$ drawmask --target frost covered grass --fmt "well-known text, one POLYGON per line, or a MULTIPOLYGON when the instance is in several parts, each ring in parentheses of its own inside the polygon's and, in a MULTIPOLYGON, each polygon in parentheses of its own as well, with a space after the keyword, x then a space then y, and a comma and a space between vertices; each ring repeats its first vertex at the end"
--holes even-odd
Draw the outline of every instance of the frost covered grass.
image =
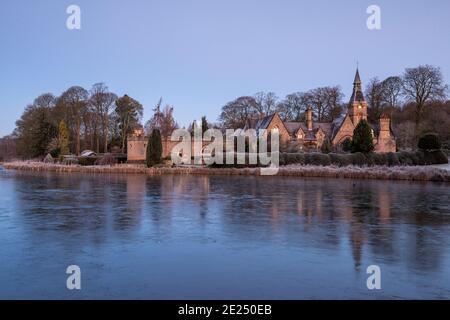
MULTIPOLYGON (((450 182, 450 171, 430 166, 351 166, 341 167, 333 165, 329 166, 301 165, 294 164, 280 167, 278 176, 316 177, 327 178, 368 179, 393 180, 426 181, 450 182)), ((119 164, 108 166, 89 166, 71 165, 51 164, 39 162, 12 162, 3 164, 4 168, 8 169, 34 171, 71 172, 94 173, 92 174, 103 173, 108 174, 112 173, 157 175, 172 174, 224 175, 242 175, 253 176, 260 175, 260 168, 216 168, 191 166, 181 167, 161 167, 147 168, 143 165, 137 164, 119 164)))
POLYGON ((289 165, 280 168, 279 175, 293 176, 312 177, 337 178, 358 179, 402 180, 419 181, 433 181, 450 182, 450 171, 442 169, 426 166, 396 166, 392 167, 388 166, 348 166, 346 167, 330 166, 325 167, 321 166, 313 166, 289 165))

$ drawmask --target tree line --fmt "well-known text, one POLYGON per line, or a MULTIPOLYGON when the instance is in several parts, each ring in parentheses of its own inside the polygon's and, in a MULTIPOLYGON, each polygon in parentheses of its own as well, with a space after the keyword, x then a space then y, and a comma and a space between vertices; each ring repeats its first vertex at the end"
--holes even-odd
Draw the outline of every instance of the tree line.
POLYGON ((313 107, 316 120, 321 122, 328 121, 332 121, 340 115, 343 105, 342 101, 344 96, 339 86, 334 86, 330 87, 321 87, 305 92, 296 92, 288 95, 282 100, 273 92, 264 93, 260 92, 252 96, 246 96, 240 97, 226 104, 222 109, 219 119, 223 127, 236 129, 245 127, 248 121, 265 115, 269 115, 278 112, 284 121, 303 121, 305 112, 308 107, 313 107))
MULTIPOLYGON (((120 97, 109 90, 105 83, 95 83, 89 91, 79 86, 71 87, 58 96, 48 93, 42 94, 26 107, 20 119, 16 121, 16 128, 12 134, 0 140, 0 150, 3 157, 11 157, 16 154, 24 158, 40 157, 48 153, 54 154, 80 154, 81 150, 89 149, 98 153, 117 152, 126 153, 127 137, 135 128, 140 128, 143 115, 143 107, 141 103, 126 94, 120 97)), ((373 77, 365 86, 365 94, 369 107, 368 115, 370 123, 377 122, 380 115, 386 113, 391 116, 393 130, 397 137, 397 143, 400 148, 410 148, 416 146, 419 135, 429 132, 436 132, 443 141, 450 141, 450 101, 446 101, 449 87, 445 84, 440 68, 428 65, 406 69, 401 76, 392 76, 382 80, 373 77)), ((324 122, 331 122, 345 112, 347 107, 340 86, 326 86, 304 91, 294 92, 281 99, 273 92, 260 92, 252 96, 242 96, 224 105, 221 110, 218 124, 209 124, 204 116, 200 124, 194 123, 189 127, 202 126, 203 132, 209 127, 238 129, 245 127, 248 122, 278 111, 283 121, 304 121, 306 108, 312 107, 315 121, 324 122)), ((170 105, 163 106, 162 97, 154 108, 152 118, 145 123, 145 132, 149 135, 154 129, 158 129, 162 137, 170 136, 173 130, 179 127, 173 116, 174 107, 170 105)))
POLYGON ((139 125, 143 115, 143 106, 136 100, 125 94, 121 97, 110 91, 104 83, 98 83, 93 85, 89 91, 79 86, 70 87, 58 97, 50 93, 43 94, 36 98, 33 103, 27 106, 20 119, 16 121, 16 127, 12 135, 16 140, 17 155, 27 158, 42 156, 48 153, 65 154, 71 153, 79 155, 82 150, 87 149, 105 153, 114 148, 123 153, 126 147, 126 136, 139 125))

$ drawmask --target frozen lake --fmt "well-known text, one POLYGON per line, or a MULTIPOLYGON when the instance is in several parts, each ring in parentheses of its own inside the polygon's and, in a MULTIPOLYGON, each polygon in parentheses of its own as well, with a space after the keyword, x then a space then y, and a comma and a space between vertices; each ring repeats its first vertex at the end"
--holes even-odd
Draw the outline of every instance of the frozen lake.
POLYGON ((1 171, 0 179, 0 298, 51 298, 74 299, 84 298, 201 299, 338 299, 427 298, 450 299, 450 188, 449 184, 383 181, 307 179, 292 177, 258 177, 174 176, 148 177, 140 175, 94 175, 1 171), (66 267, 77 264, 81 269, 82 290, 69 291, 66 287, 66 267), (366 268, 377 264, 381 269, 382 290, 368 290, 366 268))

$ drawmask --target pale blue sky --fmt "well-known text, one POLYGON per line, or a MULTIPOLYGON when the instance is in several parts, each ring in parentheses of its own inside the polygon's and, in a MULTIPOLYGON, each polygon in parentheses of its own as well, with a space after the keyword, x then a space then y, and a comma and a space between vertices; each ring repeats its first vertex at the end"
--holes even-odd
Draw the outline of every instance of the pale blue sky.
POLYGON ((242 95, 251 95, 259 91, 274 91, 281 97, 289 93, 327 85, 341 85, 348 99, 357 61, 359 60, 362 80, 366 82, 373 76, 383 77, 402 73, 405 68, 427 63, 440 66, 448 84, 450 77, 450 18, 450 0, 385 1, 348 0, 344 1, 258 0, 70 0, 1 0, 0 13, 0 113, 0 136, 10 133, 26 105, 41 93, 51 92, 57 95, 72 85, 80 85, 88 89, 96 82, 104 82, 118 95, 129 94, 145 105, 145 121, 151 116, 151 109, 160 97, 174 106, 177 120, 182 126, 203 115, 215 122, 224 103, 242 95), (382 12, 382 31, 369 31, 366 26, 366 8, 372 4, 380 5, 382 12), (80 5, 82 12, 82 28, 79 32, 66 29, 66 8, 71 4, 80 5))

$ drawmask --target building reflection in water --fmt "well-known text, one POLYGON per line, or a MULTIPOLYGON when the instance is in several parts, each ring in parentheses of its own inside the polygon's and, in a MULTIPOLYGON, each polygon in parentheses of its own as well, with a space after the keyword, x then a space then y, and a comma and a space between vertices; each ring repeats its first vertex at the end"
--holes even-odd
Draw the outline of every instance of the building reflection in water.
POLYGON ((43 233, 49 236, 61 233, 68 234, 86 234, 81 241, 100 244, 112 237, 137 237, 143 229, 146 235, 164 240, 176 231, 176 235, 190 237, 189 233, 207 235, 218 240, 257 243, 262 246, 274 244, 295 248, 336 251, 346 246, 353 257, 353 265, 358 270, 370 259, 387 263, 397 263, 402 259, 408 261, 410 268, 422 270, 437 270, 443 261, 439 243, 448 243, 448 239, 434 233, 434 229, 448 228, 450 220, 449 194, 442 191, 442 186, 431 184, 416 184, 399 182, 308 179, 280 177, 198 176, 159 176, 151 177, 140 175, 96 176, 74 175, 37 175, 27 174, 14 181, 17 199, 16 203, 25 227, 37 238, 42 238, 43 233))

